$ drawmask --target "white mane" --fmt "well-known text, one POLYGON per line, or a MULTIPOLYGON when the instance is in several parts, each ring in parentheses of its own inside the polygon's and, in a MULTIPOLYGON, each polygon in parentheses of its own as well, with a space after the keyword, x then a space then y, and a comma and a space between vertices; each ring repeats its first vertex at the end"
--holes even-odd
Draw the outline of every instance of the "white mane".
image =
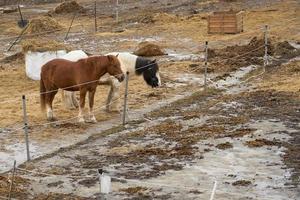
POLYGON ((118 58, 120 62, 123 73, 126 73, 127 71, 132 74, 133 73, 135 73, 135 69, 136 61, 138 56, 132 54, 127 52, 112 52, 105 55, 112 55, 117 56, 118 54, 118 58))

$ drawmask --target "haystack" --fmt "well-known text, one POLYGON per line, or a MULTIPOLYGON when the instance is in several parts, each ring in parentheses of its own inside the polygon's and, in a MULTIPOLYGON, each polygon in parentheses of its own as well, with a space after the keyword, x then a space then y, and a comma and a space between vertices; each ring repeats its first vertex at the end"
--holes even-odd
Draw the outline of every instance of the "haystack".
POLYGON ((178 16, 170 14, 164 13, 158 13, 154 14, 145 14, 144 17, 143 15, 139 21, 146 24, 158 22, 165 23, 173 23, 178 21, 181 20, 178 16))
POLYGON ((282 41, 284 42, 279 42, 276 46, 275 44, 274 51, 274 55, 278 57, 288 58, 287 59, 300 55, 298 54, 300 54, 300 50, 298 50, 294 47, 287 41, 282 41))
POLYGON ((76 2, 78 1, 73 0, 71 1, 66 1, 60 4, 54 9, 54 13, 59 14, 71 13, 80 11, 81 12, 85 11, 83 10, 85 9, 76 2))
POLYGON ((134 51, 134 54, 140 56, 155 56, 166 55, 166 53, 161 50, 161 48, 157 45, 147 41, 145 42, 143 42, 139 43, 139 44, 136 51, 134 51))
POLYGON ((176 22, 180 20, 180 18, 178 16, 166 13, 158 13, 153 16, 153 19, 156 23, 156 21, 159 21, 167 23, 176 22))
POLYGON ((71 49, 71 48, 66 46, 65 44, 57 42, 58 41, 50 40, 32 39, 30 40, 26 40, 22 42, 22 51, 25 53, 29 51, 36 52, 43 52, 50 51, 65 50, 70 51, 71 49))
POLYGON ((42 16, 44 17, 35 18, 30 21, 28 25, 27 32, 31 34, 37 33, 41 33, 43 32, 59 30, 63 28, 63 26, 56 21, 56 20, 52 18, 47 16, 42 16))

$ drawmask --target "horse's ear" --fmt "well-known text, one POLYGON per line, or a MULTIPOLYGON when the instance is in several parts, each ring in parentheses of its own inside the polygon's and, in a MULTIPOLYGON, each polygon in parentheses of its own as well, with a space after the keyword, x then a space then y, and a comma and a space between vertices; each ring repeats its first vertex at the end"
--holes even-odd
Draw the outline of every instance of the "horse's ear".
POLYGON ((119 53, 115 56, 118 57, 119 53))
POLYGON ((156 59, 155 59, 150 62, 155 63, 156 63, 156 59))
POLYGON ((114 62, 113 61, 113 57, 111 55, 107 55, 107 57, 110 63, 114 62))

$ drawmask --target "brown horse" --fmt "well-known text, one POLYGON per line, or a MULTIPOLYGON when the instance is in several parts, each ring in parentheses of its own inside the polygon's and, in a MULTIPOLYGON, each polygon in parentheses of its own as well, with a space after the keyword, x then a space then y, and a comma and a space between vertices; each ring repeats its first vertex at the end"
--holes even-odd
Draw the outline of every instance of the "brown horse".
POLYGON ((115 56, 107 55, 109 56, 93 56, 83 59, 81 59, 76 62, 74 62, 62 59, 54 59, 43 65, 41 70, 40 91, 41 106, 42 110, 47 109, 47 119, 51 121, 55 119, 54 118, 52 108, 52 103, 55 96, 59 88, 69 91, 80 91, 80 98, 79 113, 78 117, 80 122, 84 122, 82 111, 84 109, 86 92, 89 92, 89 114, 91 122, 96 122, 96 119, 93 113, 94 96, 100 77, 107 73, 111 75, 116 77, 120 82, 124 80, 124 75, 121 69, 119 59, 115 56))

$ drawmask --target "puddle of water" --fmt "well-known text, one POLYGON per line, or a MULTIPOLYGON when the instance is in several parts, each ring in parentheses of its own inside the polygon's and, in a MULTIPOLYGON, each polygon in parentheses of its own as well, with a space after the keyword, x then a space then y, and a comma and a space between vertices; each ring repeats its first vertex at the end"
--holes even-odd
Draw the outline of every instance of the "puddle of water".
POLYGON ((168 61, 195 61, 193 62, 197 61, 201 61, 204 60, 204 54, 186 54, 172 53, 168 53, 168 55, 166 59, 168 61))
MULTIPOLYGON (((188 192, 191 188, 195 188, 204 193, 197 195, 198 199, 209 199, 214 180, 218 180, 217 190, 215 196, 216 199, 258 199, 282 199, 286 200, 296 198, 295 191, 291 190, 284 185, 289 177, 290 171, 286 170, 280 156, 283 152, 284 148, 279 148, 275 146, 270 147, 250 148, 244 145, 245 141, 255 139, 263 136, 267 139, 275 138, 281 140, 289 139, 289 135, 281 133, 272 133, 275 131, 283 131, 281 130, 295 131, 284 126, 284 124, 265 120, 266 121, 254 122, 248 125, 259 130, 251 136, 246 136, 242 138, 224 138, 203 140, 198 144, 199 150, 203 152, 205 147, 207 148, 206 144, 216 145, 220 143, 229 142, 233 143, 233 148, 225 150, 219 150, 213 147, 215 150, 204 154, 204 159, 199 160, 194 164, 187 166, 182 171, 167 171, 166 175, 161 176, 144 181, 140 181, 140 185, 151 188, 162 189, 163 194, 177 192, 175 196, 172 196, 172 199, 194 199, 195 195, 188 192), (233 186, 232 183, 238 180, 247 180, 251 181, 251 185, 247 186, 233 186), (266 165, 266 163, 274 163, 271 165, 266 165)), ((121 183, 114 183, 112 187, 117 188, 122 187, 121 183)), ((128 182, 125 187, 135 186, 128 182)))
MULTIPOLYGON (((5 146, 5 147, 7 151, 1 151, 0 154, 0 171, 5 170, 11 169, 13 165, 14 160, 18 161, 17 162, 17 165, 27 160, 26 148, 25 143, 17 143, 13 144, 5 146)), ((30 146, 30 152, 33 154, 37 153, 38 147, 37 145, 31 143, 30 146)))
POLYGON ((227 87, 239 84, 240 83, 240 79, 244 77, 245 75, 258 67, 259 66, 253 65, 252 65, 245 67, 241 68, 238 70, 232 73, 224 80, 220 80, 215 83, 216 87, 223 89, 225 89, 227 87))

